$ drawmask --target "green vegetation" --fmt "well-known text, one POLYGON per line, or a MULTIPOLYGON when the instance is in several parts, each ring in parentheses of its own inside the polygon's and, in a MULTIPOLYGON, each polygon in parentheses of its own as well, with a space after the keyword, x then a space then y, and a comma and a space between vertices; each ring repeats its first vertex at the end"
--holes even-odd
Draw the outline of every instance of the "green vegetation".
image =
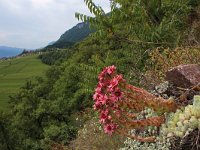
MULTIPOLYGON (((181 46, 186 45, 189 41, 187 35, 193 29, 192 25, 188 23, 188 16, 191 11, 196 11, 198 4, 194 3, 195 0, 174 1, 170 0, 157 1, 153 0, 115 0, 111 1, 112 10, 109 15, 105 14, 101 7, 97 6, 90 0, 85 1, 90 10, 95 15, 95 19, 81 14, 76 14, 77 18, 90 23, 97 31, 89 37, 80 42, 69 49, 61 50, 53 49, 50 53, 46 48, 40 57, 44 63, 52 65, 47 71, 45 77, 41 77, 34 81, 27 81, 24 85, 10 100, 11 111, 0 113, 0 149, 11 150, 43 150, 56 149, 56 147, 69 145, 73 139, 78 145, 95 143, 94 147, 101 149, 104 145, 104 139, 99 140, 102 144, 95 140, 99 137, 105 137, 103 134, 95 135, 96 138, 90 139, 91 143, 82 142, 83 136, 79 137, 77 141, 75 140, 78 135, 78 131, 82 128, 87 129, 84 125, 89 119, 97 117, 97 114, 90 110, 93 104, 92 97, 97 81, 98 73, 106 66, 115 65, 120 73, 122 73, 127 82, 135 85, 142 86, 141 79, 147 70, 154 66, 151 61, 149 53, 158 47, 168 48, 172 51, 177 46, 181 46), (90 114, 87 113, 89 108, 90 114), (122 6, 119 8, 114 6, 122 6)), ((110 140, 109 145, 114 148, 121 146, 110 140)), ((121 138, 116 138, 121 142, 121 138)), ((87 132, 91 135, 91 131, 87 132)), ((197 38, 194 35, 193 39, 197 38)), ((86 138, 88 136, 86 131, 86 138)))
POLYGON ((40 62, 42 61, 37 58, 38 56, 39 55, 34 55, 32 56, 20 57, 13 59, 8 60, 0 61, 0 109, 6 109, 8 104, 9 96, 17 93, 22 85, 27 81, 25 80, 31 80, 35 77, 38 76, 42 76, 46 70, 47 70, 48 66, 40 62))
POLYGON ((47 48, 43 49, 43 51, 47 51, 46 52, 40 55, 39 56, 39 57, 43 63, 50 65, 60 64, 65 61, 68 59, 66 58, 69 58, 73 52, 73 49, 54 49, 47 48))

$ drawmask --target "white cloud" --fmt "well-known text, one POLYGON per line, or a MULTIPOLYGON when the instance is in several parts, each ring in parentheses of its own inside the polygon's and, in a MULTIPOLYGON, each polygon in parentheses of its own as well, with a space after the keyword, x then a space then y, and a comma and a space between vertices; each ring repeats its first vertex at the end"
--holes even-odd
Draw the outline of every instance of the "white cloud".
POLYGON ((53 3, 53 0, 30 0, 31 4, 32 2, 33 7, 37 7, 35 8, 40 7, 49 7, 47 6, 53 3))
MULTIPOLYGON (((44 46, 50 42, 58 39, 60 35, 70 28, 74 26, 78 22, 74 16, 75 12, 78 12, 90 15, 89 11, 83 0, 0 0, 0 12, 1 16, 0 27, 0 45, 5 45, 18 47, 31 48, 36 48, 44 46)), ((102 6, 107 13, 109 10, 109 0, 94 0, 95 4, 102 6)))
POLYGON ((4 41, 2 40, 5 39, 9 36, 10 33, 2 31, 0 31, 0 41, 4 41))

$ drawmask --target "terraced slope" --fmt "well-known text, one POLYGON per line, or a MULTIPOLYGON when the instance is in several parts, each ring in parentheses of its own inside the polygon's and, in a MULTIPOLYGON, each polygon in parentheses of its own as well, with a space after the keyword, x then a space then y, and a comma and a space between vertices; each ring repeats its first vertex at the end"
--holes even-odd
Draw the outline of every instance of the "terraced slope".
POLYGON ((17 92, 22 85, 29 79, 32 79, 37 76, 42 76, 46 70, 47 70, 48 66, 42 63, 37 57, 37 55, 33 55, 31 56, 27 56, 13 59, 9 60, 1 61, 0 59, 0 110, 4 110, 7 109, 9 97, 9 95, 11 95, 17 92))

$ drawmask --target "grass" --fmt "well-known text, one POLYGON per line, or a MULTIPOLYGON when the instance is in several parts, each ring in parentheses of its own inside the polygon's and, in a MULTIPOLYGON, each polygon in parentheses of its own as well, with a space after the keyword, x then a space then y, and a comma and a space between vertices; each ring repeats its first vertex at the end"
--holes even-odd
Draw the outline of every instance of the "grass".
POLYGON ((38 55, 33 55, 29 56, 21 57, 9 60, 1 61, 0 59, 0 110, 4 110, 8 109, 8 104, 9 96, 15 94, 26 81, 30 79, 34 79, 34 77, 44 75, 44 72, 47 70, 48 66, 42 63, 40 59, 37 58, 38 55))

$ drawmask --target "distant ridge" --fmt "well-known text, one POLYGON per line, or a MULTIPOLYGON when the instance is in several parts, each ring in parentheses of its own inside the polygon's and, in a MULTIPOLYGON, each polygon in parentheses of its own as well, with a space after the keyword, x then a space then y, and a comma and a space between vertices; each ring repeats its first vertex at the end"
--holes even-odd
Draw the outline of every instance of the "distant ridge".
POLYGON ((0 46, 0 58, 7 57, 11 57, 15 56, 19 54, 23 51, 23 48, 19 48, 4 46, 0 46))
POLYGON ((53 41, 49 43, 48 44, 48 45, 52 45, 57 41, 53 41))
POLYGON ((68 30, 63 34, 60 37, 56 42, 51 45, 48 45, 47 48, 59 48, 70 47, 74 44, 78 42, 79 42, 85 38, 91 33, 92 33, 92 32, 89 27, 89 23, 85 22, 81 22, 83 23, 78 23, 77 25, 72 28, 68 30))

